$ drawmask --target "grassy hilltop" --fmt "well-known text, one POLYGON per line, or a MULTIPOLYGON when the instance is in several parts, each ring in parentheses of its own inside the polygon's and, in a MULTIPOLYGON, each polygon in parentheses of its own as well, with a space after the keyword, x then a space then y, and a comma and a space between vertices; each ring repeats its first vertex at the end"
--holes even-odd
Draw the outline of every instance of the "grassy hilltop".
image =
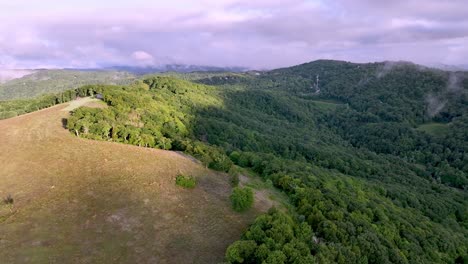
MULTIPOLYGON (((9 193, 14 201, 12 205, 0 204, 0 258, 2 263, 131 263, 135 262, 182 263, 189 259, 196 263, 215 263, 223 261, 225 248, 240 236, 242 232, 259 212, 267 210, 262 204, 257 204, 255 208, 244 214, 238 214, 231 210, 229 198, 230 188, 228 176, 214 172, 179 153, 106 142, 91 141, 75 137, 63 128, 62 119, 67 118, 70 108, 64 104, 11 119, 0 121, 1 138, 0 167, 0 195, 3 200, 9 193), (196 177, 198 184, 195 189, 185 190, 175 185, 175 180, 177 173, 186 173, 196 177)), ((82 99, 87 107, 102 107, 101 103, 82 99)))

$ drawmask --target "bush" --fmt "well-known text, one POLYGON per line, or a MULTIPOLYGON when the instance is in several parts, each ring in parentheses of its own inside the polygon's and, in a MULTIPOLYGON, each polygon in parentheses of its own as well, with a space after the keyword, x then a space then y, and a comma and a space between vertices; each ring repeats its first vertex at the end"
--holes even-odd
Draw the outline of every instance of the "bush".
POLYGON ((240 181, 239 176, 238 174, 234 174, 230 175, 230 182, 232 186, 232 187, 236 187, 238 186, 240 181))
POLYGON ((3 202, 8 205, 9 203, 10 205, 14 203, 14 200, 10 194, 8 196, 3 199, 3 202))
POLYGON ((233 244, 229 246, 226 252, 226 260, 230 263, 242 263, 246 261, 247 260, 252 259, 255 252, 257 248, 257 245, 255 241, 249 240, 240 240, 233 243, 233 244))
POLYGON ((232 161, 236 164, 238 164, 240 156, 240 153, 236 151, 233 151, 229 156, 232 161))
POLYGON ((239 173, 238 169, 236 169, 233 165, 229 171, 230 178, 230 182, 232 187, 236 187, 238 186, 240 181, 239 177, 239 173))
POLYGON ((242 212, 247 210, 252 207, 254 200, 254 198, 252 189, 248 188, 235 187, 230 197, 231 202, 232 206, 233 209, 238 212, 242 212))
POLYGON ((194 177, 192 176, 187 176, 180 174, 176 176, 176 185, 186 188, 195 188, 196 184, 196 181, 194 177))

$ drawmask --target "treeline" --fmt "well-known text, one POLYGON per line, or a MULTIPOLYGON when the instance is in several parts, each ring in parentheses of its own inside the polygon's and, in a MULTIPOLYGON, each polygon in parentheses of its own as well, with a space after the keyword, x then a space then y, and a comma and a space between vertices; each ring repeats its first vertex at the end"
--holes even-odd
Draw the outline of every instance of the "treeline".
POLYGON ((76 99, 78 92, 75 90, 70 90, 58 94, 52 95, 45 95, 37 98, 31 99, 25 99, 6 101, 0 101, 0 120, 13 117, 27 113, 36 111, 62 103, 70 101, 76 99))
POLYGON ((0 120, 13 117, 24 114, 36 111, 56 105, 74 100, 79 97, 93 96, 94 95, 101 92, 105 89, 112 86, 102 85, 88 85, 72 90, 68 90, 60 93, 54 94, 45 95, 32 99, 24 99, 5 101, 0 101, 0 120))
POLYGON ((275 209, 271 209, 268 213, 257 218, 244 235, 242 240, 236 241, 227 249, 226 260, 230 263, 296 263, 301 264, 314 263, 314 258, 311 253, 310 249, 313 245, 313 234, 311 229, 306 223, 298 224, 289 216, 275 209))
MULTIPOLYGON (((445 263, 463 259, 468 249, 468 218, 466 192, 454 190, 435 181, 429 166, 441 167, 431 161, 426 164, 406 158, 401 153, 407 152, 405 144, 397 142, 396 150, 381 151, 369 146, 359 145, 341 132, 349 127, 333 123, 350 115, 349 121, 357 127, 362 125, 352 112, 354 108, 325 108, 295 92, 272 89, 226 84, 221 88, 198 84, 167 77, 152 77, 129 87, 101 86, 88 87, 94 93, 99 90, 109 107, 105 109, 80 108, 74 111, 68 121, 69 130, 80 137, 119 142, 147 147, 185 151, 199 159, 211 168, 227 172, 233 164, 251 169, 288 195, 295 209, 287 214, 273 211, 257 220, 244 235, 241 241, 231 245, 226 254, 227 261, 235 263, 334 263, 445 263)), ((383 140, 393 133, 404 134, 396 121, 378 126, 382 133, 362 133, 362 136, 372 135, 383 140)), ((463 120, 455 119, 453 124, 462 129, 467 125, 463 120)), ((465 135, 456 129, 456 138, 461 141, 465 135)), ((462 179, 467 175, 460 169, 462 179)), ((445 153, 448 145, 442 145, 445 153)))
POLYGON ((74 111, 67 123, 68 129, 78 136, 92 139, 118 142, 159 149, 184 151, 198 159, 210 168, 227 172, 233 164, 221 148, 205 144, 201 141, 189 137, 194 113, 192 109, 195 105, 213 104, 220 103, 203 95, 213 88, 164 77, 154 77, 127 87, 109 86, 87 86, 78 90, 84 90, 88 94, 101 93, 104 101, 108 103, 111 107, 105 109, 81 108, 74 111))

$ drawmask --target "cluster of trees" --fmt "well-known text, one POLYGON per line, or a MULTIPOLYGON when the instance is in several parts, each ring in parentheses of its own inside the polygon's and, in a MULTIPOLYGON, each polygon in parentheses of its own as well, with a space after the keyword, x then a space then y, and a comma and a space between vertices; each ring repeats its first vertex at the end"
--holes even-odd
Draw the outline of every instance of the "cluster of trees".
MULTIPOLYGON (((227 260, 234 263, 308 263, 315 261, 322 263, 446 263, 462 259, 468 250, 468 220, 466 182, 467 117, 462 113, 468 113, 465 101, 458 101, 458 109, 453 112, 447 108, 451 128, 446 137, 435 137, 416 130, 417 126, 432 119, 426 115, 425 92, 438 92, 446 86, 448 76, 442 72, 420 69, 412 65, 403 65, 390 70, 379 64, 360 65, 340 62, 319 61, 315 63, 274 71, 256 76, 243 76, 222 83, 223 78, 216 77, 217 86, 197 84, 168 77, 150 77, 135 85, 124 87, 88 87, 87 93, 100 92, 110 107, 105 109, 80 108, 74 111, 68 122, 69 130, 81 137, 120 142, 142 146, 185 151, 202 161, 211 168, 229 172, 233 164, 250 169, 287 194, 293 207, 289 213, 273 212, 260 218, 239 241, 227 250, 227 260), (311 88, 311 81, 320 74, 320 94, 311 88), (319 99, 337 102, 333 107, 323 107, 319 99), (291 230, 286 237, 277 235, 278 225, 283 230, 291 230)), ((206 77, 198 82, 207 82, 206 77)))
POLYGON ((155 77, 126 87, 97 85, 80 87, 77 91, 81 94, 92 95, 98 93, 103 94, 103 100, 109 104, 110 108, 100 109, 82 107, 73 112, 67 123, 68 129, 78 136, 92 139, 118 142, 145 147, 184 151, 200 160, 210 168, 221 171, 229 171, 232 163, 221 148, 205 144, 200 140, 189 136, 194 113, 192 109, 195 104, 216 104, 216 100, 211 100, 203 96, 203 90, 197 91, 198 87, 209 90, 213 88, 164 77, 155 77))
POLYGON ((226 251, 226 260, 230 263, 266 263, 270 264, 289 263, 306 264, 315 262, 310 249, 313 243, 313 234, 311 228, 306 224, 297 224, 290 216, 275 209, 270 209, 268 213, 257 218, 244 235, 242 239, 233 243, 226 251))
MULTIPOLYGON (((13 117, 27 113, 33 112, 59 104, 67 102, 74 100, 79 97, 93 96, 98 93, 101 93, 105 90, 115 86, 103 85, 86 85, 72 90, 68 90, 55 94, 49 94, 30 99, 21 99, 6 101, 0 101, 0 120, 13 117)), ((141 83, 136 83, 131 86, 136 87, 141 83)))
MULTIPOLYGON (((421 186, 428 183, 418 177, 409 180, 413 188, 406 188, 401 184, 388 184, 378 181, 365 181, 334 172, 300 161, 293 162, 265 154, 257 155, 247 152, 233 154, 238 164, 246 165, 266 179, 271 180, 274 186, 288 194, 295 209, 293 213, 295 221, 291 224, 291 228, 299 224, 306 224, 313 230, 307 241, 310 251, 318 263, 444 263, 453 261, 454 257, 464 256, 466 247, 463 243, 468 217, 466 206, 466 195, 454 195, 453 190, 439 185, 421 186)), ((284 261, 283 263, 296 263, 284 261)))
POLYGON ((52 95, 45 95, 37 98, 31 99, 22 99, 7 101, 0 101, 0 120, 13 117, 27 113, 33 112, 39 110, 58 104, 70 101, 76 99, 77 95, 77 91, 73 90, 69 90, 58 94, 52 95))

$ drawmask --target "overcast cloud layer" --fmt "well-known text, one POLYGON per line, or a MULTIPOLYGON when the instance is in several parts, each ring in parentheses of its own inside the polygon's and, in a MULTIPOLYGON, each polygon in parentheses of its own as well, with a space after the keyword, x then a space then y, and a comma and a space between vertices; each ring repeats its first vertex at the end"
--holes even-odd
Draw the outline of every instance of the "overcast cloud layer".
POLYGON ((101 67, 116 65, 132 65, 143 66, 176 63, 221 66, 242 66, 254 68, 270 68, 293 65, 318 59, 335 59, 359 62, 390 60, 407 60, 425 64, 441 63, 446 64, 468 64, 468 0, 320 0, 203 0, 199 1, 183 0, 160 1, 152 0, 16 0, 12 1, 0 0, 0 68, 101 67))

